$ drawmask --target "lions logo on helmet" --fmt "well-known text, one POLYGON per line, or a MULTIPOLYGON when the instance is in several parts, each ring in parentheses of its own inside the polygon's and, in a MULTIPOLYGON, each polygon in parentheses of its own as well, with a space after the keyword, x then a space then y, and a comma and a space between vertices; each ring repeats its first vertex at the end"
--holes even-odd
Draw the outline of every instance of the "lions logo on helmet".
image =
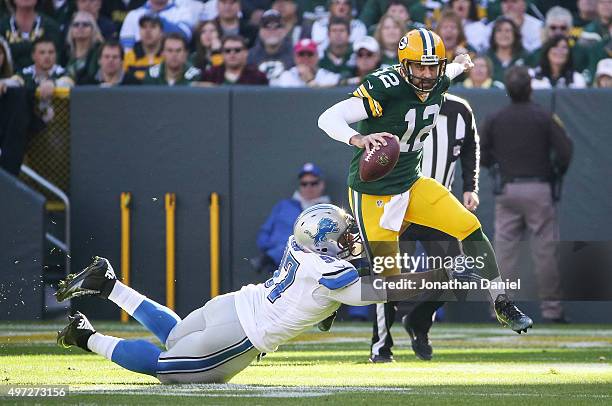
POLYGON ((356 249, 361 249, 360 243, 361 239, 353 217, 337 206, 329 204, 317 204, 303 211, 294 224, 294 234, 295 242, 303 249, 307 251, 338 257, 342 257, 352 255, 356 256, 360 254, 356 249))
POLYGON ((442 40, 436 33, 424 28, 409 31, 399 42, 398 47, 398 59, 401 65, 402 74, 409 84, 418 91, 430 93, 441 80, 445 72, 447 60, 445 47, 442 40), (438 69, 437 76, 435 80, 419 77, 413 74, 411 64, 432 65, 437 65, 438 69), (433 84, 429 87, 424 86, 429 83, 433 84), (416 84, 414 79, 419 79, 416 84))
POLYGON ((319 221, 317 231, 314 235, 308 230, 304 231, 306 235, 310 236, 314 241, 315 246, 319 246, 321 242, 327 241, 326 234, 338 232, 338 223, 327 217, 324 217, 319 221))

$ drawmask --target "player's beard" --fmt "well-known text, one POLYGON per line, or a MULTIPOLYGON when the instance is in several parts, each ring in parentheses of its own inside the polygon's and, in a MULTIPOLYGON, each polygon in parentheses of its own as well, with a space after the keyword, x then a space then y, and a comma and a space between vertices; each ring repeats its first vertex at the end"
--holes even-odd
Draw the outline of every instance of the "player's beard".
POLYGON ((422 91, 430 91, 434 88, 437 81, 437 78, 433 79, 423 78, 418 77, 413 75, 412 78, 413 78, 413 82, 412 82, 417 88, 422 89, 424 90, 422 91), (418 79, 418 82, 415 82, 414 79, 418 79))

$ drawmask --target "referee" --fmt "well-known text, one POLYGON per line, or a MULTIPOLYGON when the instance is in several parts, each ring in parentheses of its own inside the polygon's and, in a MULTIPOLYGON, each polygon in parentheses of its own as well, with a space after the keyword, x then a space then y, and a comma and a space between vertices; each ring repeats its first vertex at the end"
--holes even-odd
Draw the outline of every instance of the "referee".
MULTIPOLYGON (((422 172, 423 176, 433 178, 450 190, 454 179, 457 161, 460 157, 463 182, 463 205, 472 212, 478 207, 479 147, 479 140, 472 108, 466 100, 447 93, 444 97, 438 121, 430 136, 426 138, 423 148, 422 172)), ((403 317, 402 322, 411 339, 413 349, 419 358, 429 360, 432 356, 432 349, 428 337, 435 311, 445 303, 440 301, 427 301, 413 304, 410 313, 403 317)), ((395 318, 397 303, 390 302, 376 305, 376 318, 374 322, 370 359, 371 362, 393 362, 392 350, 393 342, 390 330, 395 318)), ((400 237, 400 241, 420 241, 428 256, 440 257, 460 255, 459 242, 451 236, 440 231, 413 223, 400 237)))

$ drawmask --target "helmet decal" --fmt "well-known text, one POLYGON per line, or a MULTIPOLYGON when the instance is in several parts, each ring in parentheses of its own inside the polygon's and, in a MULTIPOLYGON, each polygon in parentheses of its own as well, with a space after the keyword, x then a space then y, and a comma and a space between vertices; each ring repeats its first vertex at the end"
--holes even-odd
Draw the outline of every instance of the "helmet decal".
POLYGON ((327 234, 334 233, 339 231, 337 222, 328 217, 324 217, 319 221, 316 234, 313 235, 309 230, 305 230, 305 234, 314 240, 314 245, 317 246, 322 242, 327 242, 327 234))
POLYGON ((404 36, 400 39, 398 47, 401 50, 405 49, 408 44, 408 38, 405 36, 404 36))

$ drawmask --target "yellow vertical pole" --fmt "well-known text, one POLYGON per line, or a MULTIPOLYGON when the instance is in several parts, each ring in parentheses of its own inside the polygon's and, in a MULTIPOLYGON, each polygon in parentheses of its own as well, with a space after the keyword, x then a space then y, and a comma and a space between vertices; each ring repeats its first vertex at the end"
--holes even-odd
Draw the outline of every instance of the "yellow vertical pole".
MULTIPOLYGON (((127 192, 122 192, 120 197, 121 219, 121 274, 122 282, 126 285, 130 286, 130 211, 131 193, 127 192)), ((121 312, 121 323, 127 323, 129 319, 129 315, 123 310, 121 312)))
POLYGON ((220 293, 220 239, 219 232, 220 234, 219 213, 219 197, 217 193, 213 192, 210 197, 209 213, 210 221, 210 286, 211 298, 218 296, 220 293))
POLYGON ((166 224, 166 306, 174 311, 175 308, 175 217, 176 197, 175 193, 166 193, 165 196, 166 224))

